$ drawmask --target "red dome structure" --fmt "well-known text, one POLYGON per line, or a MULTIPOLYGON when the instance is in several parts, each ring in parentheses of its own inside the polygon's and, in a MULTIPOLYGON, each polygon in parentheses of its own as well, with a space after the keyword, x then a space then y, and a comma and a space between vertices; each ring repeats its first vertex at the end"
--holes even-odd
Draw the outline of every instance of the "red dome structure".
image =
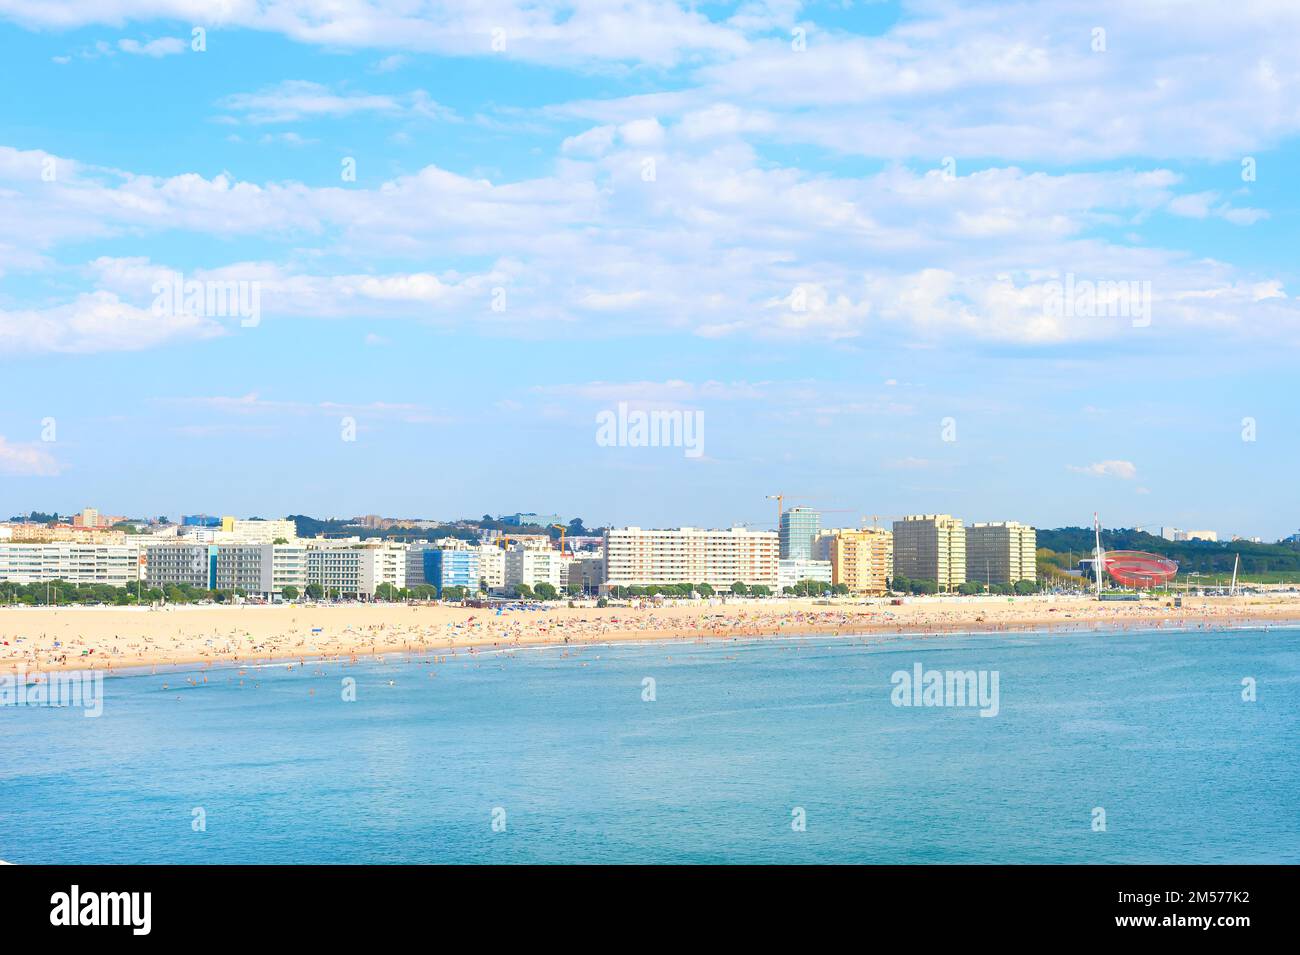
POLYGON ((1170 559, 1153 554, 1135 551, 1109 551, 1104 554, 1103 564, 1105 571, 1121 585, 1136 588, 1149 588, 1167 585, 1176 576, 1179 564, 1170 559))

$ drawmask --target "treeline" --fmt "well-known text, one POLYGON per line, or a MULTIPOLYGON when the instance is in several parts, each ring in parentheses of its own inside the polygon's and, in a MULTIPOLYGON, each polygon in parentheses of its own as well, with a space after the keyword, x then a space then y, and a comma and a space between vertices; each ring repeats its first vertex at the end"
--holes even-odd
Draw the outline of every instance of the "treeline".
POLYGON ((241 591, 211 591, 185 584, 171 585, 163 588, 144 586, 117 587, 104 584, 80 584, 59 580, 46 582, 23 584, 8 581, 0 583, 0 603, 34 606, 55 605, 129 605, 167 601, 173 603, 192 603, 204 600, 227 602, 245 594, 241 591))
MULTIPOLYGON (((1244 541, 1217 542, 1199 541, 1169 541, 1162 537, 1130 529, 1101 531, 1102 547, 1107 550, 1133 550, 1149 552, 1172 559, 1179 564, 1180 573, 1193 572, 1231 574, 1237 554, 1241 556, 1241 573, 1250 575, 1283 572, 1300 572, 1300 545, 1288 543, 1267 544, 1244 541)), ((1080 558, 1090 557, 1095 545, 1093 528, 1069 527, 1037 531, 1037 547, 1054 553, 1054 559, 1041 555, 1050 562, 1064 568, 1072 561, 1074 570, 1080 558)))
MULTIPOLYGON (((975 595, 987 593, 1001 595, 1027 595, 1039 592, 1040 588, 1037 581, 1022 580, 1015 583, 1003 583, 988 585, 979 581, 969 580, 957 586, 956 593, 964 595, 975 595)), ((891 591, 898 593, 909 593, 915 595, 935 594, 939 592, 937 581, 925 579, 912 579, 898 574, 889 583, 891 591)))

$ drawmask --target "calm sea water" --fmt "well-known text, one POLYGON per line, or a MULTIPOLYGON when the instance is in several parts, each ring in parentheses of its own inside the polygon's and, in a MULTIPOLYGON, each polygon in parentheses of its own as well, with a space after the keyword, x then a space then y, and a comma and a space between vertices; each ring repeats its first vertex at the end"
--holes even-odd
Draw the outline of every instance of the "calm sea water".
POLYGON ((208 671, 208 685, 188 687, 185 674, 137 675, 106 680, 103 716, 90 720, 74 709, 0 706, 0 858, 19 863, 319 863, 722 862, 951 863, 1300 862, 1300 630, 1103 634, 1005 634, 929 639, 839 638, 537 650, 452 657, 442 665, 395 658, 365 664, 208 671), (988 719, 972 708, 904 708, 891 705, 891 675, 919 663, 927 669, 998 671, 1000 713, 988 719), (1257 680, 1257 702, 1242 701, 1244 677, 1257 680), (356 679, 356 702, 342 701, 342 678, 356 679), (1092 831, 1095 807, 1105 809, 1106 832, 1092 831), (655 701, 643 701, 645 677, 654 679, 655 701), (202 808, 207 831, 194 832, 195 808, 202 808), (804 810, 806 831, 792 828, 796 808, 804 810))

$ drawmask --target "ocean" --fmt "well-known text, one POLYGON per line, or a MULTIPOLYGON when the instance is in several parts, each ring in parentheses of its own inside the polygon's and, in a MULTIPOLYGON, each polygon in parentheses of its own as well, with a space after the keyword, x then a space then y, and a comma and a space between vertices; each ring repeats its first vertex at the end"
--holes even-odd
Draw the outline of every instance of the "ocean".
POLYGON ((116 676, 103 682, 102 715, 90 719, 77 707, 0 706, 0 860, 30 863, 1298 863, 1300 854, 1300 629, 987 634, 934 637, 828 637, 532 649, 364 662, 177 671, 116 676), (931 695, 928 706, 920 689, 903 686, 919 673, 986 693, 931 695))

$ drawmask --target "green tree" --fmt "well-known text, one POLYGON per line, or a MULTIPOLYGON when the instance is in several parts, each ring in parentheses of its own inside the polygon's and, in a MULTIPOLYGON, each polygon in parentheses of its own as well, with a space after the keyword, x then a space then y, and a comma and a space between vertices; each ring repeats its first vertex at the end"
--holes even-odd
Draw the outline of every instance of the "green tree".
POLYGON ((695 589, 704 598, 715 596, 715 589, 708 583, 699 583, 695 589))
POLYGON ((738 596, 748 595, 749 589, 745 583, 741 581, 734 581, 730 588, 731 593, 738 596))
POLYGON ((543 600, 555 600, 558 594, 556 587, 549 582, 543 581, 537 583, 534 588, 535 595, 543 600))
POLYGON ((322 598, 324 593, 323 585, 317 583, 310 583, 306 585, 305 592, 307 597, 314 600, 322 598))
POLYGON ((514 585, 514 591, 516 596, 523 599, 533 599, 534 595, 533 589, 528 585, 524 583, 514 585))
POLYGON ((299 596, 300 592, 297 586, 293 585, 287 585, 282 588, 282 597, 287 601, 291 601, 296 600, 299 596))

